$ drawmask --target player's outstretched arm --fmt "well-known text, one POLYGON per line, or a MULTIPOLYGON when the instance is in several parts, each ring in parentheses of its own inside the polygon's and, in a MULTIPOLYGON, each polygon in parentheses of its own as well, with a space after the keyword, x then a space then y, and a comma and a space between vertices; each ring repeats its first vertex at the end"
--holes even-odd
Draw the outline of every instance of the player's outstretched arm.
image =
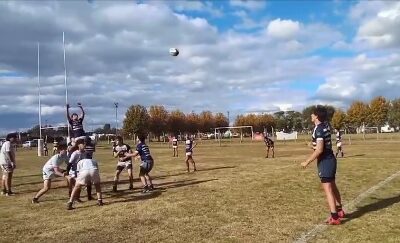
POLYGON ((70 106, 69 104, 66 104, 66 108, 67 116, 68 121, 71 121, 69 110, 70 106))
POLYGON ((80 119, 82 119, 83 120, 85 116, 85 113, 81 103, 78 103, 78 107, 81 109, 82 115, 81 113, 80 119))
POLYGON ((65 177, 66 175, 66 173, 61 171, 59 167, 54 167, 54 170, 55 174, 61 177, 65 177))

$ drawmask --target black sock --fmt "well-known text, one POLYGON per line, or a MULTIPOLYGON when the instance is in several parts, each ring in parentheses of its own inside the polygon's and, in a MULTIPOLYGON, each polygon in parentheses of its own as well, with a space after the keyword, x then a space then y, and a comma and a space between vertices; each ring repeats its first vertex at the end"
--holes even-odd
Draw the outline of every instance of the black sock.
POLYGON ((331 217, 335 220, 339 219, 338 213, 336 212, 332 213, 331 211, 331 217))
POLYGON ((341 211, 342 209, 342 205, 337 205, 336 207, 337 211, 341 211))

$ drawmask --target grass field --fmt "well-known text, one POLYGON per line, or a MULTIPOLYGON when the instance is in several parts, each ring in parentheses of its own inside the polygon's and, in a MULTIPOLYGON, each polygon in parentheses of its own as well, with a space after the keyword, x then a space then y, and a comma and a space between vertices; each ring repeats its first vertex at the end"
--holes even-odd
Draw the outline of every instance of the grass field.
MULTIPOLYGON (((93 201, 86 202, 86 192, 81 192, 84 203, 76 204, 77 210, 66 211, 67 193, 66 182, 60 179, 54 184, 55 188, 42 197, 39 205, 31 205, 30 200, 42 186, 41 169, 47 158, 35 157, 35 151, 18 150, 17 155, 18 168, 15 173, 14 191, 18 194, 12 197, 0 197, 0 242, 115 242, 119 241, 128 242, 291 242, 324 221, 328 216, 326 202, 316 174, 316 164, 304 170, 298 165, 312 152, 301 138, 298 142, 276 143, 276 159, 264 159, 264 143, 258 142, 240 144, 236 142, 224 142, 220 148, 214 141, 200 142, 194 152, 199 172, 186 174, 181 144, 179 158, 173 158, 167 145, 151 143, 150 148, 155 160, 155 166, 152 172, 157 190, 150 194, 140 194, 140 182, 135 179, 135 191, 128 191, 126 172, 120 176, 125 182, 118 193, 111 193, 111 184, 116 163, 112 157, 109 145, 100 145, 95 156, 100 161, 105 207, 97 207, 93 201)), ((343 225, 331 226, 311 240, 311 242, 400 242, 400 178, 396 178, 359 202, 343 225)), ((337 182, 345 204, 353 200, 361 193, 400 170, 400 138, 398 134, 383 136, 377 141, 372 134, 365 142, 356 136, 352 136, 352 144, 345 144, 345 158, 339 160, 337 182)), ((137 177, 138 162, 134 172, 137 177)))

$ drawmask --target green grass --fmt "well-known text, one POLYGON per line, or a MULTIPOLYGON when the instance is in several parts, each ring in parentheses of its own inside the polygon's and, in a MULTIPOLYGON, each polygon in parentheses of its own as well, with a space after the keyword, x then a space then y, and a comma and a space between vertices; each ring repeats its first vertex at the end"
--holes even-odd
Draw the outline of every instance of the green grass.
MULTIPOLYGON (((236 141, 223 141, 222 146, 212 141, 202 141, 195 149, 195 158, 199 172, 186 174, 181 144, 179 158, 173 158, 167 144, 151 143, 150 148, 155 160, 155 166, 152 172, 158 190, 145 196, 140 193, 141 184, 135 179, 135 190, 129 192, 126 173, 120 174, 124 183, 120 186, 121 192, 111 193, 111 183, 116 163, 112 157, 108 145, 100 145, 95 156, 99 161, 106 205, 98 208, 93 201, 86 202, 86 192, 82 193, 83 204, 76 204, 77 210, 66 211, 67 193, 66 182, 60 179, 52 185, 56 188, 51 190, 40 199, 41 204, 33 205, 29 201, 42 186, 41 169, 46 160, 35 156, 35 151, 18 150, 17 155, 18 168, 15 173, 14 185, 15 197, 0 197, 0 242, 44 242, 65 241, 86 242, 92 241, 105 242, 127 241, 135 242, 290 242, 320 223, 328 216, 327 205, 317 177, 315 163, 304 171, 299 165, 311 152, 303 137, 296 142, 277 143, 276 150, 277 159, 264 159, 264 143, 258 142, 240 144, 236 141)), ((344 145, 347 158, 339 159, 338 177, 337 182, 345 204, 400 169, 400 135, 380 135, 379 141, 370 133, 365 141, 359 136, 352 136, 352 145, 344 145)), ((330 227, 311 241, 326 242, 400 242, 400 177, 360 202, 352 218, 342 225, 330 227)), ((138 173, 138 163, 135 163, 135 177, 138 173)))

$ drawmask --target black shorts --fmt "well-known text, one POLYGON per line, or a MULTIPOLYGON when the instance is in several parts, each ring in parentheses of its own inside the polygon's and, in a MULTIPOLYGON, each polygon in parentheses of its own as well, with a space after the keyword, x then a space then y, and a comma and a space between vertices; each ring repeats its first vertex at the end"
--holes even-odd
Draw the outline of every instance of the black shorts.
POLYGON ((152 160, 145 160, 147 161, 142 161, 140 165, 139 177, 140 176, 144 176, 144 175, 149 173, 152 169, 154 164, 154 161, 152 160))
POLYGON ((335 180, 336 173, 337 167, 337 161, 334 155, 333 154, 329 156, 318 161, 318 166, 317 164, 318 170, 318 174, 321 179, 321 182, 325 183, 326 182, 331 182, 335 180))
POLYGON ((73 129, 72 134, 74 139, 75 138, 86 136, 85 131, 83 130, 78 130, 74 131, 73 129))

